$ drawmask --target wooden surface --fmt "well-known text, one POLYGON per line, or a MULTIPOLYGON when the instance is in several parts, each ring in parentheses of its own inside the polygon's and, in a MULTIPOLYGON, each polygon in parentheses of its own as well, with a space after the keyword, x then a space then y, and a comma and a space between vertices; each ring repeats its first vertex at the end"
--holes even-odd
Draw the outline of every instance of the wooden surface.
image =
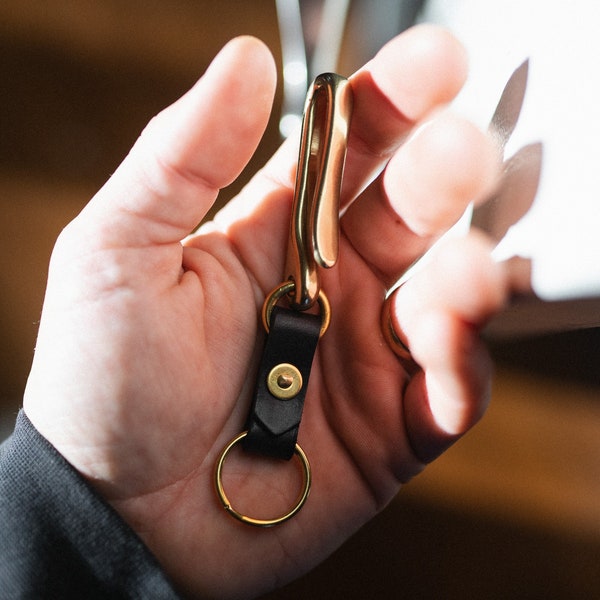
POLYGON ((481 423, 468 435, 406 488, 405 493, 415 498, 427 498, 455 510, 478 511, 492 518, 567 535, 576 534, 600 541, 600 401, 598 389, 558 380, 542 378, 514 370, 501 369, 496 376, 490 408, 481 423))

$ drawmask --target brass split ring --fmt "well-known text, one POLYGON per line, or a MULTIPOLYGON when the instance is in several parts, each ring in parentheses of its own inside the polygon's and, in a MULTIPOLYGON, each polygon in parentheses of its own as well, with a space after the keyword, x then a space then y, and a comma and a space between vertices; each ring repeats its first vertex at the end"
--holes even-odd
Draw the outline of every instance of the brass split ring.
POLYGON ((270 519, 259 519, 247 516, 234 509, 224 489, 222 478, 223 467, 226 459, 230 451, 247 436, 248 432, 244 431, 230 441, 222 451, 217 462, 215 473, 215 484, 218 496, 224 508, 231 516, 244 523, 253 526, 265 528, 274 526, 284 522, 293 517, 302 508, 308 497, 311 485, 311 470, 309 462, 306 455, 302 449, 297 443, 295 446, 295 454, 298 458, 302 468, 303 478, 303 486, 299 497, 293 508, 283 515, 270 519))
MULTIPOLYGON (((295 283, 291 280, 283 283, 278 286, 268 294, 263 304, 262 311, 262 322, 266 332, 268 333, 270 329, 270 321, 272 310, 279 300, 293 291, 295 287, 295 283)), ((331 318, 331 310, 329 301, 324 292, 320 290, 318 296, 318 302, 321 312, 322 322, 319 337, 322 337, 327 330, 329 326, 331 318)))

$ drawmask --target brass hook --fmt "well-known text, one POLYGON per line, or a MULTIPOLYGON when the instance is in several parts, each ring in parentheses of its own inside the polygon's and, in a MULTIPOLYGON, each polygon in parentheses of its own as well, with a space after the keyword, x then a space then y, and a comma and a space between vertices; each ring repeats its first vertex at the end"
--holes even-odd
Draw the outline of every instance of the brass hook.
POLYGON ((317 267, 331 268, 337 261, 339 245, 339 201, 352 107, 352 93, 349 80, 332 72, 317 76, 311 87, 305 104, 287 258, 286 273, 295 284, 290 296, 290 305, 297 310, 306 310, 313 306, 319 295, 320 287, 317 267))

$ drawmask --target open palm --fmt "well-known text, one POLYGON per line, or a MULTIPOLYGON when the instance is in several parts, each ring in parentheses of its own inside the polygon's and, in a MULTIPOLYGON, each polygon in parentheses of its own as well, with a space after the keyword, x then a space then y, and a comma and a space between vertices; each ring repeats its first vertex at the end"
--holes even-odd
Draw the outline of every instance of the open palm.
MULTIPOLYGON (((401 362, 384 342, 379 319, 386 290, 462 213, 470 200, 484 198, 496 181, 496 153, 484 135, 459 118, 434 113, 457 93, 465 76, 465 60, 459 44, 442 30, 422 26, 392 41, 352 81, 355 105, 343 192, 339 265, 322 277, 332 308, 332 322, 316 353, 299 440, 312 462, 314 481, 309 502, 293 520, 267 531, 248 527, 228 517, 215 498, 212 480, 217 453, 244 426, 263 336, 257 315, 265 295, 282 280, 291 205, 296 149, 290 139, 232 203, 194 235, 185 237, 208 211, 220 189, 236 177, 254 151, 268 119, 274 88, 274 66, 268 51, 256 39, 240 38, 228 44, 193 90, 153 120, 114 176, 59 238, 53 256, 36 354, 26 393, 25 410, 36 427, 104 495, 148 545, 180 589, 193 596, 248 597, 281 584, 315 565, 391 499, 401 485, 477 421, 485 405, 489 373, 486 356, 477 338, 477 328, 503 301, 506 284, 501 267, 491 262, 486 241, 474 236, 452 245, 398 291, 392 312, 396 328, 408 343, 418 366, 401 362), (424 119, 431 122, 406 142, 408 136, 424 119)), ((245 458, 240 451, 227 464, 227 490, 250 510, 268 516, 280 513, 296 495, 298 474, 290 465, 245 458)))

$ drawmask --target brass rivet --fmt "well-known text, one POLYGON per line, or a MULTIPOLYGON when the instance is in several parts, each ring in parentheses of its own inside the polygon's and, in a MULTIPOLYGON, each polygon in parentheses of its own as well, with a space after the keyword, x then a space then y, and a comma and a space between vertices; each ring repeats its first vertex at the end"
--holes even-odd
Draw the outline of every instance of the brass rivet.
POLYGON ((294 381, 294 380, 293 376, 288 373, 283 373, 278 376, 277 380, 277 384, 280 388, 285 389, 287 389, 291 387, 294 381))
POLYGON ((283 363, 274 367, 269 373, 267 379, 267 386, 272 395, 279 399, 290 399, 296 396, 302 388, 302 376, 298 368, 291 364, 287 363, 283 363))

